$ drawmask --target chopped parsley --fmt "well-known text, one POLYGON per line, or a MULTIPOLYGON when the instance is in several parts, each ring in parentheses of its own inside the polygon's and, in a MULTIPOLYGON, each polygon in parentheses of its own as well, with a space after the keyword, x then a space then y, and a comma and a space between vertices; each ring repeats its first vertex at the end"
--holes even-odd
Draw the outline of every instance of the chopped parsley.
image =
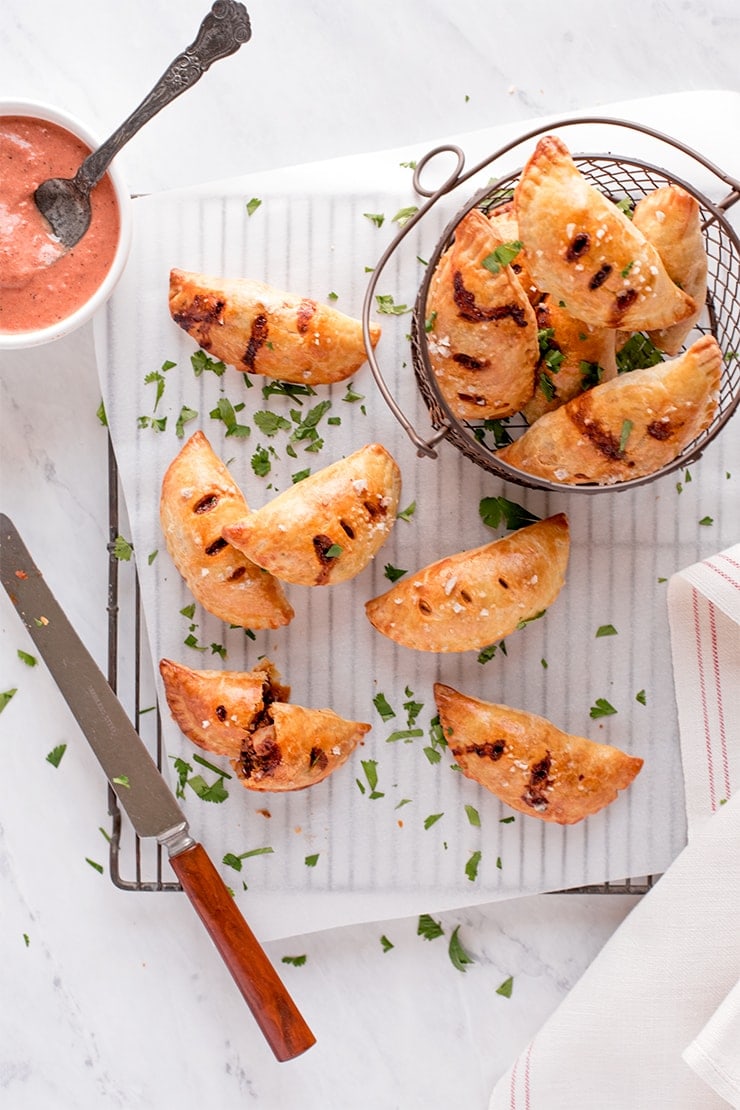
POLYGON ((505 824, 509 824, 515 821, 515 815, 511 815, 506 817, 499 819, 499 823, 505 824))
MULTIPOLYGON (((377 772, 377 761, 373 760, 362 760, 361 763, 370 791, 369 798, 374 800, 385 796, 384 793, 377 790, 378 777, 377 772)), ((364 783, 358 778, 356 782, 362 794, 366 794, 366 788, 364 783)))
POLYGON ((264 477, 271 471, 271 463, 270 452, 268 449, 258 445, 251 458, 250 463, 252 469, 256 476, 260 477, 264 477))
POLYGON ((714 524, 713 518, 709 516, 705 516, 697 522, 702 526, 710 526, 714 524))
POLYGON ((421 738, 424 734, 423 729, 419 728, 408 728, 406 729, 400 729, 393 732, 386 738, 386 742, 390 743, 402 740, 407 743, 416 738, 421 738))
POLYGON ((633 335, 616 354, 618 373, 624 373, 637 369, 655 365, 663 361, 663 355, 646 335, 638 332, 633 335))
POLYGON ((499 273, 502 268, 508 265, 515 259, 522 249, 522 243, 517 240, 504 243, 497 247, 488 255, 482 260, 482 264, 490 273, 495 274, 499 273))
POLYGON ((547 374, 544 371, 539 374, 538 383, 540 390, 548 402, 553 400, 556 395, 556 389, 554 384, 547 374))
POLYGON ((104 870, 103 866, 99 863, 95 861, 88 857, 85 857, 86 862, 94 869, 99 873, 102 874, 104 870))
POLYGON ((398 512, 396 519, 409 521, 416 511, 416 501, 412 501, 405 509, 398 512))
POLYGON ((424 829, 427 830, 440 820, 444 815, 443 811, 439 813, 431 814, 424 819, 424 829))
POLYGON ((472 956, 463 946, 459 938, 459 925, 454 929, 449 941, 448 952, 451 961, 456 969, 462 972, 466 972, 466 966, 474 963, 475 961, 472 956))
POLYGON ((193 409, 183 404, 175 426, 176 435, 179 439, 184 437, 184 428, 185 424, 190 422, 198 416, 198 411, 193 409))
POLYGON ((475 881, 478 876, 478 870, 482 855, 481 851, 477 850, 471 854, 465 866, 465 873, 469 881, 475 881))
POLYGON ((113 542, 112 553, 115 558, 120 561, 130 561, 133 553, 133 544, 118 534, 113 542))
POLYGON ((392 222, 398 223, 399 227, 403 227, 418 211, 418 206, 408 206, 400 209, 392 218, 392 222))
POLYGON ((267 854, 273 854, 274 848, 267 846, 250 850, 240 854, 226 853, 222 861, 224 865, 232 867, 235 871, 241 871, 243 860, 254 857, 267 854))
POLYGON ((646 693, 644 689, 641 689, 635 696, 635 700, 642 705, 646 705, 646 693))
POLYGON ((481 825, 480 816, 476 808, 469 804, 465 804, 465 811, 470 825, 474 827, 480 827, 481 825))
POLYGON ((261 199, 253 197, 246 203, 246 209, 248 217, 250 217, 255 213, 262 203, 261 199))
POLYGON ((495 993, 504 997, 509 998, 512 996, 513 982, 513 977, 509 976, 497 989, 495 993))
POLYGON ((375 213, 363 213, 363 216, 373 223, 376 227, 381 228, 385 220, 385 216, 383 214, 375 213))
POLYGON ((594 706, 591 707, 590 712, 590 718, 595 719, 615 714, 618 711, 613 707, 607 699, 603 698, 597 698, 594 706))
POLYGON ((634 203, 631 198, 625 197, 614 203, 616 208, 631 221, 633 213, 634 203))
POLYGON ((497 643, 493 643, 485 647, 478 653, 477 660, 479 664, 484 665, 494 658, 499 650, 503 655, 507 655, 507 650, 505 640, 502 640, 497 643))
POLYGON ((380 943, 384 953, 389 951, 394 948, 393 943, 388 939, 386 935, 381 935, 380 939, 380 943))
POLYGON ((292 424, 285 417, 268 410, 260 410, 255 412, 253 418, 255 424, 262 433, 269 437, 276 435, 279 430, 292 431, 292 424))
POLYGON ((201 349, 199 349, 191 355, 191 364, 195 377, 199 377, 206 371, 212 372, 218 377, 223 376, 226 370, 226 366, 224 362, 214 359, 201 349))
POLYGON ((305 965, 307 960, 307 956, 304 954, 295 956, 287 955, 282 957, 282 963, 298 967, 305 965))
POLYGON ((598 363, 581 360, 579 364, 582 377, 581 385, 584 391, 589 389, 599 384, 603 375, 603 370, 598 363))
POLYGON ((319 859, 319 853, 315 853, 307 856, 304 858, 304 862, 305 866, 312 868, 316 866, 319 859))
POLYGON ((405 575, 407 571, 396 567, 389 563, 384 567, 384 575, 391 583, 395 582, 405 575))
POLYGON ((389 704, 384 694, 381 692, 376 695, 373 699, 373 704, 383 720, 386 721, 396 716, 395 712, 389 704))
POLYGON ((444 930, 440 922, 436 921, 428 914, 423 914, 419 916, 417 927, 417 935, 422 937, 426 940, 430 941, 444 935, 444 930))
POLYGON ((36 657, 18 648, 17 652, 18 658, 28 666, 33 667, 37 665, 37 661, 36 657))
POLYGON ((65 753, 67 748, 67 743, 61 743, 52 749, 46 756, 46 761, 56 768, 58 768, 65 753))
POLYGON ((245 406, 242 401, 235 405, 226 397, 221 397, 215 408, 210 411, 209 415, 213 419, 222 421, 226 427, 226 435, 241 438, 247 438, 250 434, 250 428, 246 425, 240 424, 237 419, 237 413, 242 411, 245 406))
POLYGON ((633 422, 628 419, 624 419, 622 425, 619 444, 619 450, 621 454, 624 454, 629 437, 633 428, 633 422))
POLYGON ((411 308, 405 304, 396 304, 392 295, 388 294, 376 294, 377 311, 382 314, 395 315, 401 315, 410 312, 411 308))
POLYGON ((599 626, 596 632, 596 638, 618 635, 616 628, 611 624, 599 626))
POLYGON ((121 775, 119 776, 115 776, 111 781, 116 784, 126 788, 126 789, 130 789, 130 783, 128 775, 121 775))
POLYGON ((495 529, 504 524, 508 530, 515 530, 536 522, 541 519, 516 502, 511 501, 501 496, 496 497, 484 497, 479 504, 479 514, 484 524, 495 529))
POLYGON ((105 410, 104 401, 101 399, 98 409, 96 411, 96 415, 100 423, 104 427, 108 427, 107 415, 105 410))

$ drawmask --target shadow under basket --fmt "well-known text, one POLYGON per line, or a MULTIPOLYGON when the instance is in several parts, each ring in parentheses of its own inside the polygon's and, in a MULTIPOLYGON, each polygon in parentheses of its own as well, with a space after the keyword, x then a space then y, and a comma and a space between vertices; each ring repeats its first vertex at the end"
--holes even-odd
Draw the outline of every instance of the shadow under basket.
POLYGON ((540 490, 592 493, 631 489, 695 462, 729 419, 740 401, 740 241, 724 214, 740 197, 740 184, 693 149, 664 134, 635 123, 600 117, 584 117, 536 128, 503 147, 464 173, 464 152, 454 144, 431 149, 414 168, 414 189, 425 201, 399 231, 382 256, 373 273, 365 296, 362 318, 365 345, 373 376, 385 401, 421 455, 437 458, 436 445, 443 439, 450 442, 470 460, 506 481, 540 490), (429 358, 426 308, 430 284, 440 258, 451 243, 460 220, 475 207, 488 213, 511 200, 521 169, 498 178, 474 194, 447 225, 431 255, 414 305, 410 335, 412 359, 417 385, 431 417, 432 434, 420 434, 399 406, 384 378, 370 340, 370 321, 378 279, 405 237, 439 199, 451 193, 484 169, 491 169, 512 150, 539 137, 584 124, 620 129, 656 140, 657 157, 663 144, 685 164, 688 177, 699 170, 731 190, 720 201, 713 202, 693 185, 667 169, 625 155, 574 153, 573 158, 586 180, 611 200, 637 203, 646 193, 663 186, 678 185, 695 198, 699 205, 708 267, 706 304, 700 320, 687 339, 686 347, 707 332, 715 336, 724 358, 717 409, 711 424, 669 463, 648 475, 607 485, 558 483, 525 473, 497 456, 497 449, 523 433, 529 425, 520 414, 501 420, 466 421, 454 415, 440 389, 429 358), (434 191, 423 187, 420 177, 431 161, 441 155, 454 155, 457 167, 434 191))

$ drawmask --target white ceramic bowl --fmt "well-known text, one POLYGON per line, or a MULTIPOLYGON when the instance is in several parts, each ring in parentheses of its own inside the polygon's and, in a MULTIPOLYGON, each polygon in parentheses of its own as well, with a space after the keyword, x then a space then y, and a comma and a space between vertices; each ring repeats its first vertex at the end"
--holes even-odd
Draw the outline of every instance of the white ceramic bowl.
MULTIPOLYGON (((130 195, 114 163, 107 172, 113 184, 118 206, 120 220, 118 242, 110 268, 101 283, 87 301, 62 320, 52 325, 31 330, 4 332, 0 330, 0 351, 27 348, 50 342, 73 331, 90 320, 95 313, 105 304, 123 273, 129 253, 132 235, 132 204, 130 195)), ((11 116, 33 117, 60 126, 79 138, 93 151, 100 145, 101 140, 90 132, 86 126, 73 116, 61 109, 44 103, 27 100, 0 99, 0 117, 11 116)))

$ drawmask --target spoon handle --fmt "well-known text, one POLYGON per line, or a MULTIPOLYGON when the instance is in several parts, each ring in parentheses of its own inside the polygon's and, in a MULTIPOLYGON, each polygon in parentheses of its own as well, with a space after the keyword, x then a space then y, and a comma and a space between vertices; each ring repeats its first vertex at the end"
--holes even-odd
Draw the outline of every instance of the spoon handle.
POLYGON ((117 153, 138 131, 147 122, 163 108, 198 81, 212 63, 237 51, 251 36, 251 27, 246 7, 235 0, 215 0, 210 11, 203 20, 194 42, 173 61, 143 101, 107 140, 82 163, 75 177, 75 184, 87 194, 100 179, 117 153))

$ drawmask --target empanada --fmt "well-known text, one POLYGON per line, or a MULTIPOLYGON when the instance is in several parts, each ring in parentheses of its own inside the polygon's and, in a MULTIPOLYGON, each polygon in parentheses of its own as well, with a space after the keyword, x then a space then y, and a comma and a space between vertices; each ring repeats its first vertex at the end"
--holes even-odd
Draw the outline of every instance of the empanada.
POLYGON ((529 474, 565 484, 609 484, 649 475, 671 462, 710 424, 716 414, 723 356, 713 335, 699 338, 686 353, 673 360, 625 373, 576 397, 561 408, 542 416, 518 439, 496 452, 499 458, 529 474))
POLYGON ((462 419, 502 418, 513 414, 531 397, 534 389, 534 370, 538 359, 537 327, 534 311, 518 279, 509 265, 494 263, 499 269, 493 274, 483 262, 505 243, 498 235, 492 222, 480 210, 472 209, 458 224, 453 242, 441 257, 430 285, 426 308, 429 359, 440 389, 452 412, 462 419))
POLYGON ((422 651, 455 652, 479 649, 503 638, 527 622, 541 615, 553 602, 564 584, 569 552, 569 529, 566 515, 559 514, 518 530, 489 544, 444 558, 399 581, 386 593, 367 602, 365 607, 368 618, 377 630, 399 644, 422 651))
POLYGON ((196 600, 209 612, 228 623, 256 630, 284 626, 295 614, 279 582, 223 539, 222 530, 226 524, 243 518, 248 511, 245 499, 225 466, 212 449, 205 435, 199 431, 189 439, 167 469, 162 484, 160 500, 160 521, 169 554, 196 600))
POLYGON ((609 199, 586 181, 563 142, 553 135, 542 138, 520 177, 515 192, 516 217, 526 260, 536 284, 577 318, 594 326, 639 330, 666 328, 691 316, 696 308, 694 300, 671 280, 655 247, 609 199))
MULTIPOLYGON (((205 351, 240 371, 285 381, 313 385, 337 382, 352 376, 364 363, 366 356, 361 323, 332 307, 272 287, 262 282, 246 278, 231 279, 173 269, 170 274, 169 305, 172 317, 205 351)), ((380 336, 380 326, 371 325, 370 338, 374 347, 380 336)))
POLYGON ((329 709, 308 709, 275 699, 287 696, 288 688, 277 685, 275 670, 267 660, 252 672, 195 671, 163 659, 160 664, 166 695, 174 720, 186 737, 199 746, 216 754, 228 756, 241 783, 250 790, 276 792, 299 790, 317 784, 342 765, 370 728, 369 724, 344 719, 329 709))
POLYGON ((453 758, 465 776, 478 782, 510 807, 522 813, 562 825, 574 824, 597 812, 615 800, 619 791, 628 787, 641 769, 644 760, 624 753, 617 748, 563 732, 543 717, 462 694, 449 686, 437 682, 434 692, 443 734, 453 758))
POLYGON ((680 186, 670 185, 657 188, 639 201, 634 210, 633 223, 656 248, 671 279, 693 298, 696 307, 693 313, 680 323, 667 328, 649 331, 649 337, 658 349, 670 355, 676 355, 681 349, 686 338, 701 315, 706 301, 708 264, 698 201, 680 186))
POLYGON ((598 382, 611 380, 617 373, 614 330, 591 326, 575 318, 555 303, 547 293, 536 307, 540 353, 534 395, 521 410, 530 424, 546 412, 551 411, 598 382))
POLYGON ((397 463, 381 444, 373 443, 327 466, 285 490, 264 506, 229 524, 222 535, 254 562, 284 581, 309 586, 328 585, 348 580, 361 572, 387 539, 395 521, 401 489, 401 476, 397 463))

